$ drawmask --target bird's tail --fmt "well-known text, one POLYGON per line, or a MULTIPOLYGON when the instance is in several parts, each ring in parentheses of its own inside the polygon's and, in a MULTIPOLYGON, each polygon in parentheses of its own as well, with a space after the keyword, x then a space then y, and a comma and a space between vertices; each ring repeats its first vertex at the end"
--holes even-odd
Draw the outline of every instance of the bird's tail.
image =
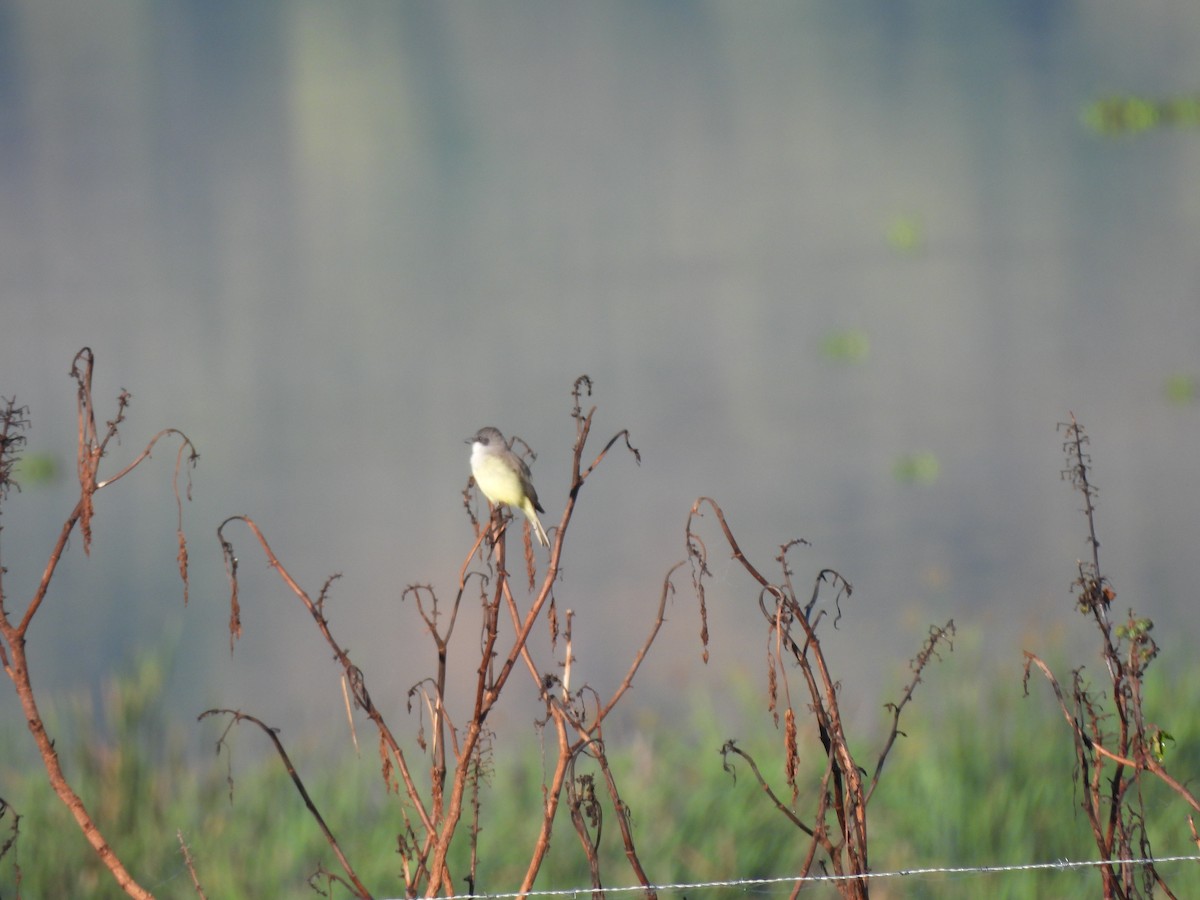
POLYGON ((540 544, 547 549, 550 545, 547 535, 538 517, 536 511, 527 499, 523 511, 531 523, 534 532, 540 544))

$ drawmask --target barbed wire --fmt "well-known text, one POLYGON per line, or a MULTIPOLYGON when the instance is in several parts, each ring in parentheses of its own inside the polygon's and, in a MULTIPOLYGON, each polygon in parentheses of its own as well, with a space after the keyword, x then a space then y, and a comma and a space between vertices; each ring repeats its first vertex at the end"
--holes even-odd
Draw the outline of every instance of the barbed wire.
MULTIPOLYGON (((606 887, 598 890, 612 894, 653 891, 660 892, 734 887, 739 888, 771 886, 781 884, 833 882, 855 879, 880 879, 935 875, 961 875, 1007 873, 1043 870, 1072 870, 1105 866, 1132 866, 1181 862, 1200 862, 1200 855, 1188 855, 1124 860, 1071 860, 1061 859, 1051 862, 973 866, 911 868, 854 875, 831 875, 783 876, 767 878, 749 878, 713 881, 606 887)), ((533 890, 526 892, 485 893, 444 895, 434 900, 506 900, 519 897, 576 897, 592 894, 598 889, 588 886, 574 888, 533 890)))

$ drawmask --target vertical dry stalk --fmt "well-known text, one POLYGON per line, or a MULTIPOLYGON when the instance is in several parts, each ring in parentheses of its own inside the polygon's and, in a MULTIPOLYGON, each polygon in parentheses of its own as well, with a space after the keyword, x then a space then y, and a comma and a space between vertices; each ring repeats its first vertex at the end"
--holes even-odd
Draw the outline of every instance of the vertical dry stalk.
POLYGON ((1153 864, 1131 865, 1127 860, 1152 858, 1152 849, 1146 830, 1146 812, 1140 788, 1141 772, 1150 772, 1167 785, 1195 811, 1200 811, 1197 798, 1162 766, 1170 733, 1146 721, 1142 698, 1145 673, 1159 650, 1150 633, 1154 623, 1129 611, 1125 622, 1115 625, 1109 610, 1117 594, 1101 570, 1096 525, 1097 489, 1092 480, 1088 436, 1072 414, 1068 423, 1062 423, 1067 464, 1061 475, 1083 496, 1090 559, 1077 562, 1078 575, 1074 583, 1077 609, 1092 620, 1100 640, 1101 652, 1109 678, 1108 702, 1086 682, 1082 668, 1074 669, 1069 699, 1048 665, 1035 654, 1025 651, 1025 692, 1035 666, 1049 682, 1072 735, 1080 801, 1100 855, 1114 864, 1099 867, 1104 897, 1116 900, 1156 896, 1156 891, 1174 897, 1153 864))
MULTIPOLYGON (((549 674, 540 676, 531 660, 527 666, 539 689, 546 708, 546 722, 553 724, 558 751, 553 775, 545 787, 542 825, 529 866, 518 893, 520 898, 533 889, 534 880, 549 849, 550 837, 564 788, 568 791, 568 804, 572 820, 588 860, 595 890, 600 890, 598 850, 600 834, 591 835, 587 825, 597 821, 600 811, 593 775, 576 775, 577 760, 584 754, 592 758, 604 780, 605 789, 616 816, 626 860, 649 900, 658 896, 650 887, 651 881, 640 860, 629 824, 629 809, 621 797, 615 776, 607 759, 603 730, 604 724, 619 702, 632 687, 635 676, 664 624, 666 604, 674 592, 672 577, 685 563, 681 560, 668 570, 660 591, 656 615, 641 646, 635 654, 621 682, 607 701, 602 701, 592 688, 585 686, 573 692, 568 691, 565 680, 549 674), (586 793, 580 798, 581 778, 586 782, 586 793)), ((570 643, 568 639, 565 660, 570 661, 570 643)), ((515 605, 510 605, 510 614, 516 619, 515 605)))

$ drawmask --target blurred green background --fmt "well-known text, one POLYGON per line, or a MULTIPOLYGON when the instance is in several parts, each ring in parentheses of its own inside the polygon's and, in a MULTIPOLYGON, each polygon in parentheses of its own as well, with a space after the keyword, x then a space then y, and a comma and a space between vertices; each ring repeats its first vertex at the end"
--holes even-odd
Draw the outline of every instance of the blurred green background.
MULTIPOLYGON (((971 895, 999 899, 1100 896, 1100 875, 1092 868, 1050 868, 1025 871, 894 874, 915 869, 1029 865, 1097 859, 1074 779, 1071 740, 1046 684, 1036 676, 1023 698, 1019 672, 977 664, 978 640, 969 638, 930 674, 903 722, 905 733, 893 748, 868 811, 872 872, 890 874, 871 882, 872 897, 950 900, 971 895)), ((49 704, 49 718, 77 787, 105 823, 105 837, 156 897, 196 897, 178 847, 181 831, 208 897, 309 896, 306 879, 319 868, 342 871, 264 735, 251 725, 234 728, 221 755, 188 762, 195 726, 179 726, 160 699, 167 659, 150 654, 102 685, 103 713, 94 713, 86 691, 49 704)), ((723 772, 719 747, 734 737, 786 802, 781 733, 772 729, 760 684, 743 673, 733 678, 742 718, 736 723, 698 692, 681 701, 670 718, 642 715, 609 746, 609 759, 630 814, 634 844, 650 878, 661 884, 785 877, 797 871, 809 840, 771 806, 745 763, 731 755, 733 774, 723 772)), ((360 877, 379 898, 404 896, 394 839, 404 826, 399 798, 384 791, 371 735, 360 731, 364 752, 356 756, 343 732, 337 751, 319 745, 330 735, 299 735, 281 733, 302 781, 360 877)), ((11 889, 19 862, 27 897, 122 897, 37 768, 13 765, 13 732, 0 733, 0 784, 22 818, 17 849, 0 861, 0 886, 11 889)), ((541 819, 542 786, 553 770, 553 746, 542 750, 531 734, 529 741, 500 741, 482 792, 477 893, 494 894, 515 890, 529 863, 541 819)), ((1176 734, 1166 762, 1178 774, 1200 767, 1200 728, 1190 712, 1200 701, 1193 679, 1168 688, 1171 679, 1158 677, 1147 690, 1147 716, 1176 734)), ((1184 804, 1156 779, 1142 782, 1153 849, 1158 858, 1192 855, 1184 804)), ((549 891, 589 886, 588 868, 564 805, 536 887, 549 891)), ((801 719, 797 815, 810 826, 824 764, 813 729, 801 719)), ((600 857, 604 883, 610 887, 634 885, 606 797, 600 857)), ((661 891, 660 897, 788 896, 792 885, 782 884, 661 891)), ((1200 870, 1193 861, 1162 862, 1158 872, 1180 898, 1200 892, 1200 870)), ((851 737, 851 748, 862 765, 873 770, 883 739, 878 727, 851 737)), ((464 826, 451 858, 459 891, 467 891, 468 847, 464 826)), ((213 749, 228 720, 207 720, 205 750, 213 749)), ((813 882, 804 895, 834 899, 835 886, 813 882)), ((11 834, 13 810, 0 821, 0 844, 11 834)), ((596 774, 586 760, 579 773, 596 774)))

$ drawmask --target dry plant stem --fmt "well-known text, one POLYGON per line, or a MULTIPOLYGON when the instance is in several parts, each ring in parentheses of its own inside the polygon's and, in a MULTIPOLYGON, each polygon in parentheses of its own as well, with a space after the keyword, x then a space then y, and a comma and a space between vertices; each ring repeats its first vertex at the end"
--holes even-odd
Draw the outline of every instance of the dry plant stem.
POLYGON ((250 517, 238 515, 227 518, 218 528, 218 536, 222 545, 232 586, 236 587, 236 570, 237 560, 233 553, 232 544, 225 538, 224 530, 231 522, 240 521, 248 527, 260 544, 270 567, 276 570, 282 580, 304 605, 312 617, 322 635, 333 650, 335 658, 345 671, 355 696, 355 701, 368 715, 381 731, 388 747, 394 754, 409 794, 424 824, 428 827, 430 823, 427 812, 419 801, 419 794, 409 772, 404 756, 390 730, 369 697, 360 671, 352 662, 348 654, 335 639, 322 612, 277 558, 258 526, 250 517))
POLYGON ((522 900, 532 888, 537 875, 549 849, 552 829, 560 802, 572 755, 564 721, 559 715, 553 718, 558 747, 555 769, 549 786, 543 789, 543 814, 541 826, 526 873, 518 892, 518 899, 522 900))
POLYGON ((1033 653, 1025 652, 1025 693, 1034 666, 1049 682, 1072 735, 1080 800, 1099 853, 1111 864, 1100 867, 1104 897, 1121 899, 1173 895, 1152 864, 1132 866, 1126 860, 1154 857, 1146 829, 1146 811, 1141 789, 1141 773, 1151 772, 1195 810, 1200 810, 1196 797, 1161 765, 1161 732, 1147 725, 1142 705, 1142 678, 1159 649, 1149 634, 1153 626, 1149 619, 1136 618, 1130 609, 1128 623, 1115 627, 1108 610, 1116 594, 1100 567, 1096 526, 1096 488, 1090 476, 1091 458, 1084 448, 1090 440, 1073 415, 1062 425, 1067 465, 1062 474, 1083 497, 1090 561, 1077 561, 1077 609, 1091 618, 1101 639, 1101 653, 1111 682, 1110 710, 1085 682, 1082 669, 1075 669, 1070 700, 1049 667, 1033 653))
POLYGON ((369 892, 359 879, 307 791, 281 741, 278 736, 278 729, 272 728, 254 716, 237 710, 225 709, 209 709, 198 717, 199 721, 211 715, 229 715, 231 719, 219 742, 219 746, 224 743, 228 731, 236 724, 242 721, 247 721, 257 726, 268 736, 308 809, 313 816, 338 860, 361 898, 371 898, 369 892))
POLYGON ((1065 719, 1072 732, 1078 753, 1092 752, 1117 764, 1141 771, 1147 771, 1159 778, 1181 797, 1194 810, 1200 813, 1200 800, 1186 786, 1173 776, 1151 755, 1140 753, 1136 756, 1124 756, 1110 750, 1082 729, 1080 722, 1068 707, 1061 687, 1049 666, 1035 654, 1025 650, 1027 681, 1029 666, 1036 666, 1051 685, 1065 719))
POLYGON ((29 727, 38 748, 52 788, 69 810, 87 839, 123 891, 133 898, 152 898, 152 894, 137 883, 108 844, 80 798, 71 787, 64 774, 53 742, 46 733, 42 717, 35 700, 24 648, 24 638, 16 635, 14 630, 6 620, 0 628, 11 654, 11 660, 5 667, 6 672, 13 681, 29 727))
MULTIPOLYGON (((223 531, 230 522, 242 522, 253 534, 271 566, 303 604, 332 650, 354 692, 354 701, 370 718, 379 734, 380 752, 384 761, 385 780, 388 776, 393 762, 400 773, 408 801, 419 816, 428 838, 419 860, 418 875, 424 874, 436 824, 422 797, 400 744, 372 700, 361 670, 350 661, 349 655, 333 637, 323 611, 299 585, 277 557, 256 522, 247 516, 231 516, 217 528, 217 538, 220 539, 235 605, 238 592, 238 559, 223 531)), ((240 627, 233 625, 230 634, 240 634, 240 627)))
MULTIPOLYGON (((1071 412, 1070 422, 1065 424, 1066 438, 1064 448, 1067 452, 1069 467, 1062 474, 1083 496, 1085 504, 1083 510, 1087 524, 1087 540, 1090 550, 1090 564, 1079 563, 1080 577, 1078 581, 1083 590, 1081 602, 1095 619, 1104 644, 1104 662, 1115 684, 1123 680, 1119 667, 1115 662, 1120 655, 1113 640, 1108 613, 1111 596, 1106 592, 1107 580, 1101 574, 1098 551, 1100 545, 1097 534, 1095 499, 1099 491, 1091 481, 1089 472, 1091 457, 1083 448, 1091 442, 1071 412)), ((1118 695, 1113 702, 1121 703, 1121 699, 1118 695)))
MULTIPOLYGON (((507 579, 502 579, 502 589, 506 607, 509 611, 511 621, 515 630, 519 629, 521 624, 521 617, 507 579)), ((535 684, 542 689, 542 679, 527 645, 521 648, 521 657, 535 684)))
MULTIPOLYGON (((834 683, 812 626, 804 615, 796 615, 791 618, 804 630, 806 639, 803 649, 787 637, 809 690, 812 711, 817 721, 820 737, 831 766, 830 774, 834 782, 833 801, 838 820, 846 839, 846 849, 850 856, 854 872, 867 872, 865 809, 860 801, 863 796, 861 779, 858 768, 850 754, 842 727, 834 683)), ((692 534, 691 517, 700 514, 700 505, 707 504, 715 514, 735 559, 782 607, 788 599, 783 590, 769 582, 745 556, 733 535, 718 504, 710 498, 702 497, 693 505, 687 528, 689 539, 692 534)), ((779 642, 783 641, 782 608, 771 618, 779 642)), ((831 861, 840 874, 838 856, 835 852, 831 861)))
MULTIPOLYGON (((837 591, 833 604, 840 617, 840 600, 852 593, 849 584, 834 570, 822 570, 814 581, 812 596, 805 607, 798 602, 787 557, 790 549, 805 541, 792 541, 783 545, 777 558, 782 571, 781 583, 771 583, 744 555, 717 502, 705 496, 694 502, 684 530, 694 585, 704 615, 708 547, 693 525, 706 505, 713 513, 734 559, 759 586, 759 607, 771 630, 767 649, 769 706, 778 727, 782 700, 786 774, 796 801, 800 788, 796 781, 799 755, 795 708, 784 654, 790 654, 808 689, 808 708, 815 721, 826 760, 811 828, 805 824, 770 788, 753 759, 731 741, 723 749, 724 754, 734 753, 747 761, 760 785, 779 811, 811 837, 799 874, 808 875, 819 849, 825 854, 842 896, 862 898, 868 897, 868 833, 866 807, 877 786, 886 759, 899 735, 900 714, 912 697, 922 673, 941 642, 949 643, 954 631, 953 622, 930 630, 930 638, 911 664, 913 675, 900 701, 889 705, 893 723, 878 757, 870 786, 864 784, 865 771, 857 765, 850 750, 841 716, 837 684, 831 674, 815 629, 825 610, 815 611, 822 587, 831 584, 837 591), (837 822, 837 835, 832 834, 826 816, 832 810, 837 822)), ((803 881, 795 883, 793 897, 803 887, 803 881)))
MULTIPOLYGON (((494 626, 487 633, 477 681, 475 708, 462 742, 461 753, 468 758, 478 743, 483 726, 518 660, 523 658, 529 636, 550 596, 559 571, 563 543, 583 485, 619 438, 624 437, 627 447, 638 457, 637 451, 629 443, 627 431, 622 431, 613 437, 586 470, 581 470, 582 452, 587 440, 595 411, 593 406, 587 414, 577 416, 578 427, 573 456, 571 488, 551 548, 549 561, 533 603, 522 619, 509 651, 498 668, 493 669, 491 659, 497 640, 494 626)), ((468 773, 460 766, 455 775, 433 852, 428 895, 434 896, 444 887, 450 890, 450 884, 443 884, 442 874, 451 842, 461 816, 464 792, 468 773)), ((493 547, 500 581, 506 580, 504 552, 505 542, 497 536, 493 547)), ((504 591, 502 586, 497 588, 491 608, 497 611, 504 591)))
MULTIPOLYGON (((826 838, 827 848, 835 874, 859 875, 868 871, 866 806, 860 770, 850 753, 840 716, 835 686, 831 679, 818 641, 807 619, 800 616, 797 620, 807 634, 807 652, 801 661, 801 670, 809 687, 813 711, 817 718, 821 742, 827 755, 827 778, 833 781, 833 791, 823 793, 831 797, 842 840, 835 844, 826 838), (818 667, 822 683, 819 689, 808 659, 810 654, 818 667), (849 866, 843 867, 842 850, 849 856, 849 866)), ((855 877, 850 884, 838 883, 838 888, 849 896, 866 898, 868 894, 866 881, 855 877)))
POLYGON ((481 743, 471 761, 471 796, 472 818, 469 831, 470 839, 470 854, 469 869, 467 877, 468 893, 474 894, 478 875, 478 837, 481 830, 481 793, 480 786, 486 774, 487 760, 491 756, 481 743))
MULTIPOLYGON (((552 714, 550 718, 553 723, 558 746, 555 769, 548 787, 543 786, 543 816, 531 859, 518 892, 518 897, 522 897, 532 889, 534 882, 549 849, 552 830, 572 755, 572 750, 568 739, 565 718, 560 714, 552 714)), ((522 658, 534 683, 547 699, 547 690, 527 646, 522 648, 522 658)), ((504 579, 504 594, 514 629, 520 628, 521 618, 514 599, 508 587, 507 579, 504 579)))
POLYGON ((655 618, 646 639, 640 647, 624 677, 606 704, 602 707, 593 725, 585 731, 590 734, 597 732, 611 711, 632 686, 634 678, 665 622, 665 611, 667 600, 674 592, 672 577, 677 570, 686 565, 686 561, 679 561, 672 566, 664 577, 655 618))
POLYGON ((892 724, 884 746, 878 758, 869 789, 864 802, 868 802, 878 785, 884 764, 900 732, 899 728, 901 713, 911 700, 925 668, 937 655, 937 648, 940 642, 946 642, 952 648, 951 640, 955 633, 954 620, 949 620, 944 626, 930 628, 929 637, 925 645, 911 664, 913 675, 898 703, 889 703, 885 706, 892 714, 892 724))
MULTIPOLYGON (((531 890, 549 847, 551 833, 564 790, 570 790, 568 774, 573 768, 578 755, 589 743, 599 747, 599 760, 622 824, 627 857, 644 885, 649 883, 637 859, 628 827, 627 814, 603 755, 602 742, 596 736, 604 719, 632 683, 633 678, 663 622, 666 599, 671 591, 670 576, 682 563, 676 565, 665 579, 655 623, 647 640, 641 648, 625 678, 608 703, 599 709, 590 727, 567 708, 566 685, 561 702, 552 692, 553 678, 541 676, 528 648, 529 627, 537 616, 545 597, 544 592, 524 616, 520 614, 506 577, 502 523, 493 520, 492 530, 498 536, 493 545, 499 581, 491 608, 503 598, 518 637, 511 654, 497 677, 507 677, 518 655, 547 705, 547 721, 553 723, 558 749, 554 773, 544 792, 542 824, 526 874, 518 893, 522 897, 531 890), (569 736, 570 731, 578 735, 574 742, 569 736)), ((579 488, 619 438, 624 436, 628 447, 628 433, 619 432, 585 471, 581 466, 582 450, 590 429, 594 408, 585 416, 577 409, 578 432, 573 459, 572 487, 568 507, 557 530, 549 569, 543 580, 543 588, 552 587, 562 536, 566 531, 579 488)), ((595 867, 599 858, 589 852, 589 864, 595 867)), ((485 660, 492 647, 489 643, 485 648, 485 660)), ((571 652, 568 637, 567 654, 571 652)))
MULTIPOLYGON (((489 604, 491 624, 487 630, 477 678, 474 709, 460 748, 460 759, 466 760, 473 754, 482 734, 484 722, 495 704, 516 662, 521 656, 540 611, 549 598, 558 563, 566 521, 555 536, 549 567, 541 588, 530 609, 526 614, 509 651, 499 669, 493 672, 491 662, 497 639, 494 614, 502 596, 503 587, 497 586, 494 602, 489 604)), ((456 769, 446 807, 440 819, 432 849, 431 876, 427 890, 429 896, 436 896, 439 891, 452 889, 440 873, 444 871, 451 842, 461 816, 468 769, 461 765, 456 769)), ((501 539, 493 545, 501 581, 505 580, 504 557, 505 542, 501 539)))
POLYGON ((202 900, 207 900, 206 896, 204 892, 189 849, 183 837, 182 831, 177 829, 177 837, 184 860, 187 869, 197 895, 202 900))
MULTIPOLYGON (((722 757, 726 757, 730 753, 735 754, 743 759, 750 768, 760 787, 780 813, 790 820, 795 826, 811 837, 815 832, 798 817, 792 809, 778 797, 762 775, 754 758, 737 746, 735 741, 730 739, 721 748, 722 757)), ((726 763, 725 768, 730 774, 734 774, 733 768, 726 763)))
POLYGON ((432 587, 415 585, 406 588, 402 596, 412 596, 429 633, 434 641, 437 654, 437 667, 432 696, 426 695, 426 703, 431 717, 433 736, 431 779, 431 817, 434 822, 440 820, 443 803, 443 793, 447 771, 446 747, 451 744, 454 757, 465 762, 469 757, 460 756, 456 730, 450 722, 444 704, 446 692, 449 645, 461 606, 463 590, 458 590, 444 632, 438 625, 439 612, 437 599, 432 587), (429 593, 431 606, 428 612, 422 599, 422 593, 429 593))
POLYGON ((579 755, 572 755, 565 785, 570 816, 588 863, 594 899, 602 896, 602 886, 598 849, 602 834, 602 811, 595 797, 593 779, 589 776, 576 776, 576 763, 579 755))
MULTIPOLYGON (((188 464, 194 465, 199 456, 188 437, 176 429, 165 429, 154 436, 140 454, 114 477, 102 482, 98 477, 98 470, 110 441, 116 438, 131 398, 124 390, 118 397, 116 414, 102 432, 96 425, 92 388, 94 357, 90 348, 85 347, 75 357, 71 372, 77 388, 78 438, 76 466, 80 489, 79 500, 64 522, 37 587, 18 624, 11 621, 0 589, 0 660, 18 695, 30 731, 38 748, 52 788, 67 807, 88 840, 123 891, 132 897, 143 898, 153 896, 135 881, 105 839, 80 798, 71 787, 64 774, 52 739, 47 734, 31 681, 26 651, 27 632, 44 601, 71 534, 78 528, 82 534, 85 553, 90 553, 94 495, 99 490, 125 476, 148 458, 157 442, 164 436, 177 435, 182 441, 175 468, 174 489, 180 520, 178 531, 180 545, 179 560, 185 600, 187 596, 186 546, 183 536, 179 477, 186 449, 188 464)), ((11 404, 4 424, 6 433, 14 410, 11 404)))
POLYGON ((639 882, 646 888, 645 895, 648 900, 655 900, 657 893, 649 889, 650 880, 641 863, 634 844, 630 821, 630 811, 620 796, 611 768, 603 751, 603 741, 599 740, 600 751, 595 756, 604 776, 610 799, 617 813, 618 827, 621 833, 627 861, 639 882))
MULTIPOLYGON (((20 825, 21 815, 4 799, 0 797, 0 821, 11 812, 13 819, 9 835, 0 844, 0 861, 15 847, 20 835, 20 825)), ((14 860, 13 864, 15 872, 16 887, 19 895, 19 888, 21 877, 21 870, 19 864, 14 860)))
POLYGON ((326 869, 320 864, 317 869, 307 880, 312 889, 323 896, 333 897, 333 886, 338 883, 354 894, 356 889, 343 877, 326 869), (323 881, 326 886, 323 891, 317 884, 323 881))
MULTIPOLYGON (((639 882, 648 888, 650 881, 641 864, 628 825, 628 815, 603 751, 602 727, 605 720, 620 699, 631 687, 635 676, 665 620, 666 600, 675 592, 671 577, 686 561, 673 565, 664 578, 656 616, 647 639, 640 648, 621 682, 608 702, 598 708, 590 724, 585 723, 584 718, 567 707, 565 698, 561 701, 552 694, 547 679, 542 679, 531 659, 527 659, 527 666, 547 705, 548 717, 554 722, 559 752, 551 785, 546 794, 542 826, 526 876, 519 890, 520 898, 532 890, 535 877, 548 850, 550 837, 568 767, 573 767, 576 756, 590 746, 604 775, 609 794, 617 812, 627 859, 639 882), (577 735, 573 742, 567 735, 568 729, 577 735)), ((515 619, 515 604, 511 604, 510 609, 515 619)), ((655 897, 654 892, 647 890, 647 897, 655 897)))

